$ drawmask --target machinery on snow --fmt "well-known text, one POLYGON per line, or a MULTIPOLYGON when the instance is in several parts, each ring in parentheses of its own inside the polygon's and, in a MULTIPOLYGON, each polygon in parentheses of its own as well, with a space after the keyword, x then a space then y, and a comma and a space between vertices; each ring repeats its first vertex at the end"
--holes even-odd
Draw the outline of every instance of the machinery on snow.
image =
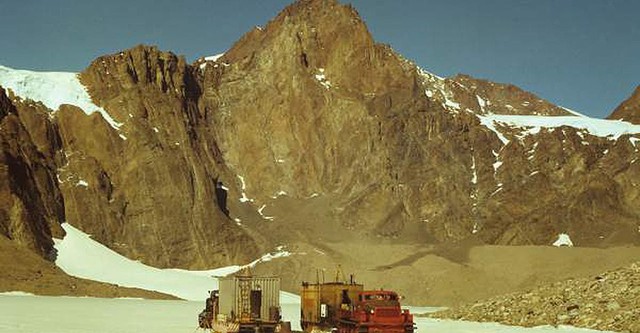
POLYGON ((205 308, 198 316, 199 327, 220 333, 291 333, 290 323, 282 321, 279 301, 280 293, 280 277, 261 277, 253 276, 246 270, 235 276, 219 278, 219 290, 212 290, 207 298, 205 308))
POLYGON ((407 310, 401 308, 399 296, 394 291, 378 290, 364 290, 364 286, 355 282, 352 274, 349 281, 339 279, 339 269, 334 282, 312 283, 303 282, 301 293, 301 327, 305 332, 328 331, 343 333, 413 333, 415 329, 412 314, 407 310))
MULTIPOLYGON (((385 290, 364 290, 364 286, 355 282, 352 274, 348 282, 337 273, 335 281, 310 283, 303 281, 301 292, 301 312, 300 323, 304 332, 366 333, 412 333, 416 330, 412 314, 407 310, 401 308, 400 298, 396 292, 385 290)), ((255 277, 246 271, 236 276, 221 278, 219 282, 219 290, 211 291, 204 310, 198 315, 199 328, 207 329, 217 333, 291 333, 290 323, 282 321, 279 301, 280 281, 279 277, 255 277)))

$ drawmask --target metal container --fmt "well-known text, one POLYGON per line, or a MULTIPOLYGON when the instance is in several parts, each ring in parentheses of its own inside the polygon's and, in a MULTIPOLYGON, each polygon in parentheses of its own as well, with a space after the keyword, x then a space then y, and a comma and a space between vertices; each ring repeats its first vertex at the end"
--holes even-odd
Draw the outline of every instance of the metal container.
POLYGON ((245 322, 255 321, 270 322, 277 322, 280 318, 279 298, 280 288, 280 278, 275 277, 233 276, 219 279, 220 300, 219 313, 225 315, 232 321, 245 322))
POLYGON ((349 283, 341 282, 317 283, 303 283, 301 293, 301 325, 304 331, 308 332, 316 328, 327 330, 332 328, 337 322, 340 314, 340 310, 344 310, 351 304, 357 300, 358 293, 363 291, 363 284, 357 284, 352 279, 349 283))

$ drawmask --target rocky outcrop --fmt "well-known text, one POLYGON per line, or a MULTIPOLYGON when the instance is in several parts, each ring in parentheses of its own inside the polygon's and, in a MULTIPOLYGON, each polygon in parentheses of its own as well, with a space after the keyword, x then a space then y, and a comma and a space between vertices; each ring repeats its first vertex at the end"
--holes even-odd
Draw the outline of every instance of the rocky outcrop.
POLYGON ((87 117, 78 109, 71 107, 62 108, 56 117, 69 162, 61 168, 62 188, 66 201, 66 213, 69 221, 101 242, 123 254, 155 266, 170 267, 202 267, 252 261, 259 253, 258 241, 224 214, 216 200, 215 189, 217 181, 229 179, 228 172, 220 160, 216 143, 207 136, 208 129, 197 107, 198 88, 184 59, 167 52, 160 52, 154 47, 140 46, 124 52, 98 58, 81 75, 82 82, 86 84, 95 102, 109 111, 114 120, 121 124, 116 130, 97 114, 87 117))
POLYGON ((568 325, 606 331, 627 332, 640 332, 640 323, 637 319, 640 315, 640 262, 630 266, 604 273, 590 278, 572 279, 537 288, 524 293, 515 293, 437 313, 433 316, 440 318, 449 318, 461 320, 497 322, 519 326, 568 325))
POLYGON ((64 206, 55 175, 55 166, 53 159, 55 143, 42 141, 42 137, 34 139, 30 132, 25 129, 27 123, 34 133, 47 130, 45 123, 41 120, 44 115, 39 108, 32 103, 22 106, 33 109, 23 115, 5 94, 5 90, 0 88, 0 237, 5 237, 24 247, 28 248, 46 258, 55 259, 55 253, 53 248, 52 233, 59 235, 64 234, 59 225, 64 220, 64 206), (52 146, 49 156, 42 154, 37 147, 37 143, 52 146))
POLYGON ((474 78, 467 75, 460 74, 446 81, 448 87, 454 94, 455 100, 462 100, 464 105, 471 106, 473 111, 478 114, 484 114, 489 112, 495 114, 520 115, 568 116, 572 116, 576 114, 542 99, 534 94, 525 91, 514 85, 497 83, 486 80, 474 78))
POLYGON ((398 156, 397 146, 405 141, 404 127, 413 126, 420 130, 417 136, 426 136, 423 126, 433 114, 412 112, 418 110, 427 111, 427 100, 418 98, 421 93, 415 68, 402 60, 387 46, 375 44, 363 23, 352 8, 329 1, 301 1, 287 8, 263 29, 250 32, 215 63, 204 66, 202 107, 211 111, 212 122, 217 124, 216 140, 229 167, 246 182, 246 192, 256 199, 255 206, 271 205, 273 196, 284 192, 290 197, 301 199, 320 194, 337 194, 334 210, 347 228, 361 227, 365 230, 375 229, 388 235, 396 234, 400 216, 391 211, 402 212, 402 201, 394 197, 393 188, 398 171, 395 165, 416 163, 421 157, 418 151, 412 156, 398 156), (353 207, 375 202, 382 204, 373 212, 367 212, 353 207))
POLYGON ((640 124, 640 86, 638 86, 630 97, 619 105, 612 113, 607 119, 623 120, 636 124, 640 124))
POLYGON ((203 93, 200 102, 218 128, 215 136, 225 162, 246 184, 246 193, 268 212, 280 192, 300 201, 318 194, 332 197, 331 219, 339 220, 345 228, 360 231, 360 237, 393 237, 409 241, 448 242, 473 237, 491 244, 551 244, 558 233, 569 230, 581 245, 638 241, 638 235, 630 232, 636 228, 638 216, 633 204, 639 199, 628 184, 617 179, 637 177, 635 141, 622 139, 613 141, 587 134, 573 127, 545 129, 533 135, 523 134, 522 129, 500 128, 510 138, 506 144, 479 120, 478 115, 507 113, 532 115, 573 116, 570 112, 510 85, 497 84, 464 76, 442 79, 421 70, 386 46, 374 43, 364 24, 351 7, 339 5, 334 1, 300 1, 287 8, 264 28, 257 28, 247 34, 223 56, 215 61, 196 62, 203 93))

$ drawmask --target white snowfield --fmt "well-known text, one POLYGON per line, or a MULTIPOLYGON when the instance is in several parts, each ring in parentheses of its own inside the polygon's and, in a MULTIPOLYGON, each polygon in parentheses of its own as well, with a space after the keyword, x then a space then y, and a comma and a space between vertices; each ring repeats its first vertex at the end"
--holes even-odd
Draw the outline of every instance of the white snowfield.
MULTIPOLYGON (((640 125, 636 125, 631 123, 619 120, 610 120, 600 119, 583 116, 540 116, 504 115, 490 114, 492 115, 479 116, 481 123, 496 132, 495 123, 512 127, 521 128, 526 135, 533 135, 539 133, 542 128, 557 128, 563 126, 567 126, 586 131, 589 134, 614 140, 618 139, 621 135, 640 133, 640 125)), ((497 133, 500 137, 503 133, 497 133)))
POLYGON ((99 107, 93 103, 84 85, 79 81, 77 73, 61 72, 41 72, 11 69, 0 65, 0 86, 6 89, 11 89, 15 95, 23 99, 28 99, 41 102, 47 107, 55 112, 63 104, 68 104, 76 106, 83 110, 86 114, 90 114, 94 112, 99 112, 112 128, 118 129, 122 124, 115 121, 103 108, 99 107))
MULTIPOLYGON (((197 328, 197 316, 204 307, 204 298, 202 302, 184 301, 166 301, 131 299, 108 299, 6 295, 0 294, 0 333, 37 333, 44 332, 67 333, 135 333, 142 332, 165 333, 179 333, 208 332, 197 328)), ((532 328, 525 328, 501 325, 493 323, 480 323, 422 318, 415 318, 418 333, 594 333, 598 331, 566 327, 555 328, 548 326, 532 328)), ((293 330, 299 330, 300 308, 298 303, 281 303, 284 320, 291 321, 293 330)))
MULTIPOLYGON (((236 272, 247 266, 254 267, 257 263, 291 255, 280 247, 276 252, 267 254, 256 260, 243 266, 238 265, 203 271, 192 271, 177 269, 158 269, 124 257, 92 239, 86 234, 66 222, 61 225, 67 234, 63 240, 55 239, 55 247, 58 252, 56 264, 69 275, 104 282, 116 284, 121 286, 138 288, 170 294, 186 300, 202 300, 207 297, 208 291, 218 289, 218 281, 216 277, 225 276, 236 272)), ((291 297, 286 294, 282 297, 291 297)))

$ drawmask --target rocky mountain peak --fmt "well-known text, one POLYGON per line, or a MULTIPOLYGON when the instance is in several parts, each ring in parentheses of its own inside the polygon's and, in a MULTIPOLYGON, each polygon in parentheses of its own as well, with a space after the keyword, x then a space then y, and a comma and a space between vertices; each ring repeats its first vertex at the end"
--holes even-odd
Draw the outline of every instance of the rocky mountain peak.
POLYGON ((113 54, 102 56, 93 61, 87 69, 80 74, 81 80, 89 89, 94 101, 101 105, 125 91, 142 86, 151 86, 163 93, 167 93, 179 96, 185 96, 185 74, 187 70, 187 65, 184 57, 179 57, 172 53, 160 51, 156 46, 139 45, 133 48, 113 54))
POLYGON ((619 105, 608 118, 609 119, 624 120, 636 124, 640 124, 640 86, 638 86, 630 97, 619 105))
MULTIPOLYGON (((340 4, 336 1, 330 0, 304 0, 295 2, 284 9, 263 28, 257 27, 246 34, 226 53, 225 58, 231 62, 235 62, 245 57, 258 49, 255 44, 260 43, 262 48, 266 47, 281 39, 292 39, 297 50, 304 49, 321 49, 325 50, 329 47, 346 42, 352 47, 357 46, 373 46, 373 40, 364 23, 360 18, 357 12, 350 6, 340 4)), ((315 57, 306 59, 302 58, 297 59, 303 66, 322 67, 321 60, 315 57)), ((272 48, 279 45, 271 45, 272 48)))
POLYGON ((409 75, 409 69, 401 66, 403 62, 388 46, 376 44, 363 21, 353 7, 340 4, 336 1, 310 0, 312 1, 299 1, 287 7, 263 28, 254 29, 241 38, 220 60, 226 63, 256 70, 280 73, 308 78, 318 77, 328 86, 338 89, 345 93, 372 94, 388 90, 388 87, 397 84, 409 75))

